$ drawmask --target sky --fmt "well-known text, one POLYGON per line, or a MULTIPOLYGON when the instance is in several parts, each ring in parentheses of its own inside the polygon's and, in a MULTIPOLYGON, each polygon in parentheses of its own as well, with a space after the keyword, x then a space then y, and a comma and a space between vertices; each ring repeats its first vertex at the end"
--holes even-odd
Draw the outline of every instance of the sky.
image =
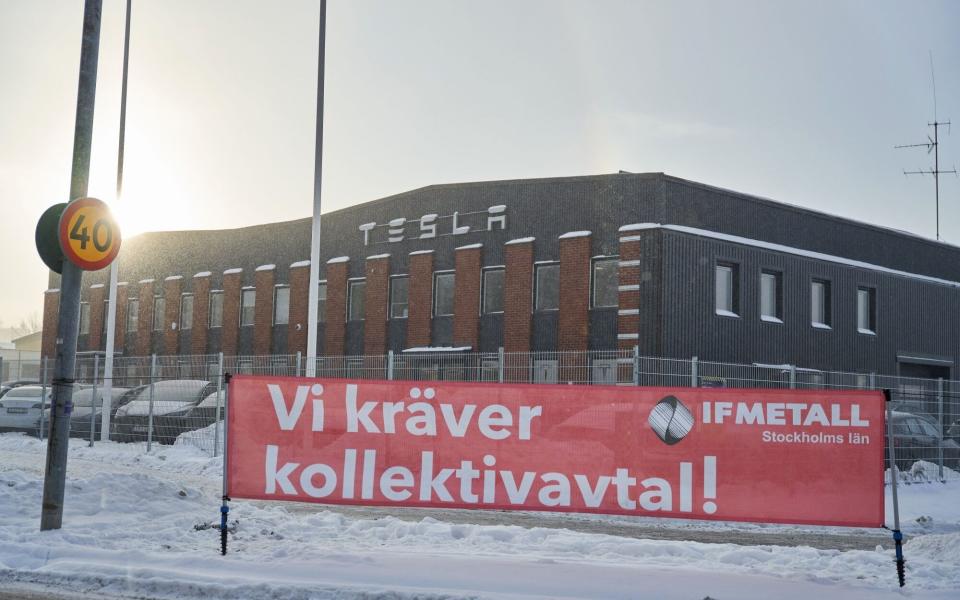
MULTIPOLYGON (((671 1, 420 0, 416 1, 328 0, 322 199, 325 212, 435 183, 596 174, 619 170, 664 173, 933 237, 935 218, 932 177, 905 177, 903 171, 933 166, 924 149, 895 150, 893 145, 925 142, 934 116, 930 53, 935 65, 938 118, 960 120, 960 1, 671 1)), ((227 228, 310 216, 313 202, 319 0, 133 0, 123 198, 115 198, 124 0, 104 0, 89 194, 112 204, 126 237, 152 230, 227 228)), ((0 320, 8 324, 40 312, 48 275, 33 245, 36 221, 47 206, 68 200, 83 6, 80 0, 0 0, 0 303, 0 320)), ((941 238, 960 246, 960 179, 941 176, 941 238)), ((941 130, 941 169, 960 165, 960 134, 941 130)))

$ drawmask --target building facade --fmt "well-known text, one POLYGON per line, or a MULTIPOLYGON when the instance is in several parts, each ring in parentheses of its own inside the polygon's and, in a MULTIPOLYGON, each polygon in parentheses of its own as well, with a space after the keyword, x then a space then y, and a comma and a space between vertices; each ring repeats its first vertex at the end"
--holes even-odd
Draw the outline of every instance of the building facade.
MULTIPOLYGON (((115 347, 122 355, 187 354, 269 355, 273 354, 372 355, 429 348, 481 352, 577 351, 637 348, 643 355, 743 363, 790 364, 816 369, 956 379, 960 350, 960 248, 911 235, 665 175, 622 173, 596 176, 435 185, 326 214, 322 221, 318 344, 313 353, 306 350, 311 220, 305 219, 230 230, 147 233, 126 241, 118 263, 120 279, 115 347)), ((85 275, 81 312, 80 351, 96 351, 105 348, 106 271, 85 275)), ((44 307, 44 355, 53 355, 59 292, 58 277, 52 273, 44 307)))

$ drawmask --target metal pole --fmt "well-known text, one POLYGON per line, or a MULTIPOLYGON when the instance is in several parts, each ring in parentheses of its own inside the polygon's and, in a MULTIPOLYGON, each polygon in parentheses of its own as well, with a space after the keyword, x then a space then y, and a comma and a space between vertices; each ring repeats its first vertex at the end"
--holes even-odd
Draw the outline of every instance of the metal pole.
POLYGON ((154 402, 155 384, 157 364, 157 358, 155 353, 151 357, 150 385, 148 415, 148 429, 147 450, 148 454, 151 451, 153 432, 154 402))
POLYGON ((939 433, 938 446, 938 472, 940 481, 945 483, 944 466, 944 445, 943 437, 945 433, 943 419, 944 381, 942 377, 937 379, 938 424, 939 433))
POLYGON ((302 360, 302 354, 299 350, 296 354, 296 361, 294 377, 300 377, 301 364, 302 360))
POLYGON ((313 209, 308 304, 308 324, 306 377, 316 377, 316 363, 315 359, 317 342, 319 269, 321 234, 321 204, 324 88, 325 48, 326 10, 326 0, 321 0, 320 8, 317 99, 316 115, 314 198, 313 209))
POLYGON ((394 378, 394 353, 392 349, 389 349, 387 355, 387 362, 388 360, 387 369, 387 379, 392 381, 394 378))
POLYGON ((896 568, 900 587, 904 587, 905 581, 904 560, 902 550, 902 542, 903 536, 900 530, 899 510, 897 486, 898 473, 896 468, 894 442, 892 416, 892 397, 891 390, 885 388, 883 392, 885 397, 888 443, 888 451, 890 467, 891 486, 894 522, 894 527, 892 531, 895 544, 896 562, 896 568))
MULTIPOLYGON (((115 346, 116 308, 119 264, 115 261, 110 267, 107 318, 107 336, 105 350, 104 381, 104 394, 102 402, 101 423, 101 441, 108 441, 110 433, 110 420, 112 408, 113 367, 115 346)), ((131 7, 131 0, 127 0, 126 7, 123 64, 122 71, 118 156, 116 191, 116 200, 120 199, 122 192, 125 139, 126 109, 129 55, 131 7)))
POLYGON ((90 411, 89 418, 90 422, 89 427, 89 446, 94 448, 95 426, 96 421, 95 416, 95 404, 97 397, 97 384, 99 377, 99 355, 94 355, 94 372, 92 392, 90 403, 90 411))
POLYGON ((791 364, 789 370, 789 389, 796 389, 796 366, 791 364))
POLYGON ((228 482, 228 461, 229 455, 227 451, 228 422, 229 406, 229 392, 230 374, 224 373, 221 379, 226 383, 224 409, 224 448, 222 480, 222 495, 220 531, 221 539, 221 554, 225 556, 227 548, 227 520, 229 511, 228 482))
MULTIPOLYGON (((69 440, 70 419, 72 408, 73 382, 79 324, 79 305, 83 271, 65 259, 62 266, 61 285, 54 368, 50 439, 47 448, 44 484, 41 513, 41 530, 59 529, 62 524, 63 503, 69 440)), ((70 202, 87 195, 92 138, 99 46, 102 0, 85 0, 79 75, 70 194, 70 202)))
POLYGON ((41 400, 41 409, 38 430, 38 439, 43 440, 44 438, 44 422, 45 418, 44 416, 46 408, 47 384, 47 375, 48 357, 44 357, 42 364, 41 385, 42 389, 41 400))
POLYGON ((498 347, 498 382, 503 383, 505 379, 504 375, 505 373, 505 356, 503 347, 498 347))
POLYGON ((640 371, 639 350, 638 346, 633 346, 632 369, 632 384, 635 386, 639 386, 640 382, 640 371))
MULTIPOLYGON (((217 393, 215 405, 214 440, 213 457, 218 456, 220 421, 221 407, 221 402, 224 370, 223 369, 223 354, 221 351, 218 356, 218 372, 217 393)), ((298 357, 299 360, 299 352, 298 357)))
POLYGON ((699 387, 699 360, 697 356, 693 356, 691 362, 691 387, 699 387))

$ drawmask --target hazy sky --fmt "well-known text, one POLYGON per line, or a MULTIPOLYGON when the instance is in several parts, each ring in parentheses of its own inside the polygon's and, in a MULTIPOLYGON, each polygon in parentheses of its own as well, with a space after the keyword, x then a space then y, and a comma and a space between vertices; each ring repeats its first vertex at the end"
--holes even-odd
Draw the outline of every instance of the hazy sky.
MULTIPOLYGON (((933 178, 904 177, 902 169, 928 168, 932 163, 923 150, 894 150, 893 145, 925 141, 933 111, 928 50, 935 60, 939 116, 960 119, 960 2, 597 1, 382 1, 329 0, 323 205, 331 210, 433 183, 637 171, 659 171, 933 237, 934 227, 933 178)), ((319 0, 134 0, 124 197, 115 203, 127 235, 144 230, 230 227, 309 216, 312 202, 317 44, 319 0)), ((47 274, 34 249, 34 228, 41 211, 68 196, 83 5, 81 0, 0 0, 0 319, 10 323, 41 309, 47 274)), ((90 195, 114 201, 124 1, 104 0, 90 195)), ((960 181, 948 175, 941 181, 941 229, 944 240, 960 245, 960 181)), ((960 131, 941 139, 941 166, 960 165, 960 131)))

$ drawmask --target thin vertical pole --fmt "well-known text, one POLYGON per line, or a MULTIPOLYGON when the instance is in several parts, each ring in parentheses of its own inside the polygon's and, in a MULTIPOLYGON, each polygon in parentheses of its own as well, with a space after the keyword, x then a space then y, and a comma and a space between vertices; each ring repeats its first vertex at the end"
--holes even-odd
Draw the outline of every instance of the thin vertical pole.
POLYGON ((220 510, 221 516, 220 528, 221 546, 221 554, 225 556, 227 548, 227 525, 229 509, 228 484, 228 462, 229 454, 227 450, 229 406, 229 394, 230 374, 224 373, 221 379, 225 384, 224 421, 224 447, 222 481, 222 501, 220 510))
POLYGON ((789 389, 796 389, 796 366, 791 364, 789 367, 789 389))
POLYGON ((42 389, 41 400, 41 409, 38 430, 38 437, 40 440, 44 439, 44 428, 47 391, 48 357, 44 357, 42 363, 41 385, 42 389))
POLYGON ((943 420, 944 414, 943 404, 944 394, 944 381, 942 377, 937 379, 938 425, 939 434, 938 443, 938 472, 940 481, 945 483, 944 466, 944 442, 943 437, 945 432, 943 420))
POLYGON ((897 483, 898 475, 896 466, 892 417, 892 395, 890 389, 885 389, 884 393, 886 409, 888 453, 890 465, 892 501, 893 506, 894 526, 892 533, 895 544, 896 562, 896 568, 900 587, 904 587, 905 581, 904 560, 902 550, 902 541, 903 537, 900 528, 898 494, 897 483))
POLYGON ((498 347, 498 383, 504 383, 505 377, 505 356, 503 347, 498 347))
POLYGON ((96 423, 95 414, 95 405, 97 398, 97 394, 99 375, 99 355, 94 355, 94 371, 92 392, 90 404, 89 425, 89 446, 94 448, 95 428, 96 423))
POLYGON ((302 359, 302 355, 301 351, 297 351, 296 356, 296 361, 294 377, 299 377, 300 375, 302 359))
POLYGON ((157 357, 155 353, 151 357, 150 386, 149 398, 148 417, 148 429, 147 450, 148 454, 152 449, 153 430, 155 382, 157 374, 157 357))
MULTIPOLYGON (((221 351, 218 356, 218 372, 217 393, 215 407, 214 441, 213 454, 214 458, 218 455, 219 441, 221 406, 221 401, 223 390, 224 371, 223 362, 223 354, 221 351)), ((298 357, 299 360, 299 352, 298 357)))
MULTIPOLYGON (((110 267, 107 319, 107 336, 105 349, 104 382, 104 396, 102 401, 101 426, 101 441, 108 441, 110 434, 110 420, 112 409, 113 366, 114 362, 118 279, 119 264, 115 261, 110 267)), ((116 189, 116 201, 120 199, 122 192, 125 140, 126 110, 129 55, 131 4, 131 0, 127 0, 126 7, 123 64, 122 73, 117 174, 116 189)))
MULTIPOLYGON (((83 271, 65 259, 62 266, 58 323, 57 328, 54 373, 52 384, 51 423, 50 439, 47 446, 44 484, 41 509, 41 530, 59 529, 62 525, 63 503, 69 440, 70 417, 72 410, 73 383, 79 325, 79 306, 83 271)), ((71 181, 69 202, 87 196, 92 141, 102 4, 102 0, 85 0, 75 125, 71 181)))
POLYGON ((387 355, 387 379, 392 381, 394 378, 394 353, 392 349, 389 349, 387 355))
POLYGON ((314 377, 316 373, 316 363, 315 359, 317 345, 319 268, 321 235, 321 205, 322 171, 323 125, 326 16, 326 0, 321 0, 320 9, 317 94, 316 113, 314 194, 308 304, 308 323, 306 376, 314 377))
POLYGON ((699 360, 697 356, 693 356, 691 362, 691 387, 699 387, 699 360))

